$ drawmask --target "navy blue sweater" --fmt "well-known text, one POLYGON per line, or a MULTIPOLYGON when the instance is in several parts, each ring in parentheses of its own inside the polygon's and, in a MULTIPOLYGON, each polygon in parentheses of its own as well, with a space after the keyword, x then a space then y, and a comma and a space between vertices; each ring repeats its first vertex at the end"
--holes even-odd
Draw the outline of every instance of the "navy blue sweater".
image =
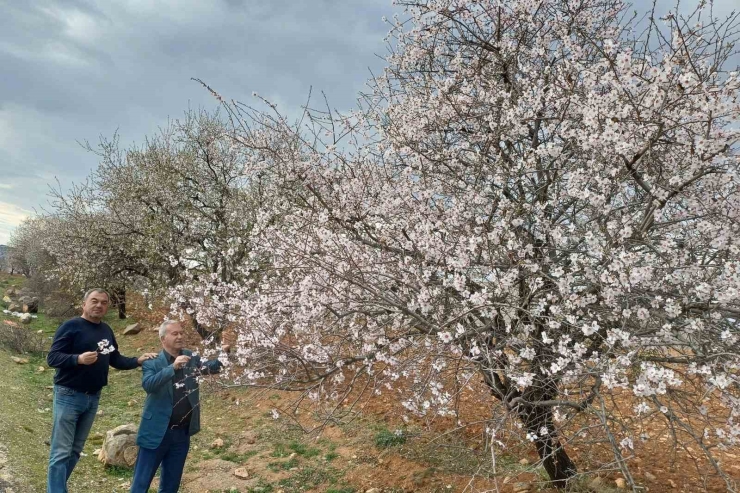
POLYGON ((77 317, 62 324, 56 331, 47 359, 48 365, 57 369, 54 379, 55 384, 71 388, 81 392, 94 393, 99 391, 103 386, 107 385, 109 366, 122 370, 138 368, 137 357, 130 358, 121 355, 112 329, 105 323, 93 323, 81 317, 77 317), (78 355, 85 352, 98 350, 98 343, 105 339, 116 349, 108 354, 99 353, 96 362, 91 365, 82 365, 77 362, 78 355))

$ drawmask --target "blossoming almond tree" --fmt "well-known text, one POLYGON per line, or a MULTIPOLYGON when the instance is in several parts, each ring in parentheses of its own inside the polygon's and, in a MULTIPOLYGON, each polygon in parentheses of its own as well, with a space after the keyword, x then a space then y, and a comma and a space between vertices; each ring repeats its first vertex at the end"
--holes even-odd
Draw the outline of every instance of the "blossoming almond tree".
MULTIPOLYGON (((58 262, 54 273, 66 282, 86 287, 98 285, 127 286, 131 288, 147 289, 158 294, 183 281, 186 269, 190 278, 207 277, 217 272, 220 281, 228 281, 239 273, 231 270, 231 263, 239 263, 249 250, 248 240, 252 202, 259 194, 252 192, 243 174, 242 151, 232 138, 228 126, 218 115, 201 112, 187 112, 184 119, 174 121, 157 135, 147 139, 144 145, 121 150, 117 138, 102 141, 96 149, 87 146, 100 157, 99 166, 85 182, 64 193, 55 189, 48 220, 57 226, 47 239, 58 262)), ((220 331, 220 327, 206 327, 196 324, 196 330, 204 339, 220 331)))
POLYGON ((738 151, 740 78, 726 68, 738 19, 715 20, 707 3, 691 14, 629 21, 627 6, 616 0, 403 0, 409 22, 392 21, 393 50, 383 75, 374 79, 362 111, 345 118, 330 111, 306 113, 308 125, 291 125, 276 112, 259 112, 236 103, 226 104, 241 127, 240 142, 248 152, 253 176, 270 176, 271 202, 264 202, 252 235, 256 248, 242 268, 248 273, 266 258, 270 267, 249 283, 191 282, 180 285, 174 296, 199 300, 203 320, 227 317, 241 324, 238 353, 244 383, 305 390, 312 397, 341 403, 361 376, 371 376, 377 390, 397 394, 411 413, 454 413, 455 390, 472 385, 472 372, 480 376, 508 415, 518 419, 555 485, 562 488, 578 469, 566 450, 567 435, 558 420, 581 419, 585 429, 599 428, 627 482, 636 485, 623 456, 639 441, 636 418, 658 414, 682 440, 689 440, 731 491, 735 487, 716 458, 716 450, 737 445, 740 438, 736 317, 740 314, 740 184, 738 151), (621 422, 610 397, 628 394, 633 420, 621 422))

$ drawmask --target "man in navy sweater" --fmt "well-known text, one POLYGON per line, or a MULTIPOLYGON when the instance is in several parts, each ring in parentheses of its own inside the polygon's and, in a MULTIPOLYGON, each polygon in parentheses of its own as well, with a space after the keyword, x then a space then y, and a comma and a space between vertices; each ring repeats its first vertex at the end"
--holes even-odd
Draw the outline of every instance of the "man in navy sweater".
POLYGON ((109 366, 122 370, 134 369, 142 365, 145 360, 156 357, 157 353, 146 353, 137 358, 120 355, 112 328, 102 321, 109 308, 109 296, 105 290, 97 288, 87 292, 83 298, 82 316, 63 323, 56 331, 52 345, 47 357, 48 365, 57 369, 54 379, 53 423, 47 483, 47 493, 67 493, 67 481, 78 461, 96 414, 101 390, 107 383, 109 366))

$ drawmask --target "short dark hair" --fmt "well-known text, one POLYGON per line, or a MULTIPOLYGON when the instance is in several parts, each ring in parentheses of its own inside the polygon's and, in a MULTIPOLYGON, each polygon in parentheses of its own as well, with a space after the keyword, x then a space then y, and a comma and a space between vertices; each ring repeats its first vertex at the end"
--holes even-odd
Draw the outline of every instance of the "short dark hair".
POLYGON ((105 293, 108 298, 110 301, 110 296, 108 292, 105 289, 101 288, 94 288, 85 292, 83 299, 83 302, 87 300, 90 295, 94 293, 105 293))

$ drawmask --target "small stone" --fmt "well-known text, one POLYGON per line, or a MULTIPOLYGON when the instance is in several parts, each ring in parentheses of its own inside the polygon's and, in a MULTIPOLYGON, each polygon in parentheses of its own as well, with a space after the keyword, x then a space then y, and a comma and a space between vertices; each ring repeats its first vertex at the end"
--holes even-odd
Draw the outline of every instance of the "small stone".
POLYGON ((234 469, 233 473, 237 478, 242 479, 244 480, 249 479, 249 474, 246 468, 239 468, 235 470, 234 469))
POLYGON ((294 459, 297 455, 298 454, 294 452, 289 455, 288 459, 294 459))
POLYGON ((354 460, 356 460, 358 458, 357 455, 353 455, 350 457, 354 460))
POLYGON ((12 299, 7 295, 6 294, 3 298, 3 302, 7 304, 8 304, 12 303, 12 299))
POLYGON ((674 480, 670 479, 669 478, 668 483, 670 486, 670 487, 674 489, 677 488, 677 485, 674 480))
POLYGON ((616 487, 619 489, 626 489, 626 480, 623 478, 617 478, 615 481, 616 487))
POLYGON ((32 315, 29 313, 22 313, 24 314, 20 315, 19 319, 22 324, 30 324, 32 320, 32 315))
POLYGON ((649 472, 645 472, 644 476, 646 477, 644 478, 650 481, 654 481, 657 479, 656 476, 649 472))
POLYGON ((96 412, 96 415, 101 416, 105 413, 102 411, 104 410, 100 409, 96 412))
POLYGON ((39 366, 36 371, 36 373, 43 373, 45 371, 45 367, 41 366, 39 366))
POLYGON ((102 450, 103 449, 99 448, 93 451, 93 455, 98 456, 99 456, 102 450))
POLYGON ((127 406, 130 407, 134 407, 132 406, 136 405, 136 401, 134 400, 130 400, 129 402, 128 400, 127 406))
POLYGON ((365 491, 365 493, 381 493, 381 490, 378 488, 370 488, 365 491))
POLYGON ((519 462, 520 465, 524 466, 529 465, 530 462, 529 461, 527 458, 522 458, 519 462))
POLYGON ((21 358, 13 356, 12 355, 11 360, 17 364, 28 364, 29 362, 30 361, 26 358, 21 358))
POLYGON ((212 442, 211 447, 212 449, 221 448, 224 446, 224 443, 222 439, 221 438, 217 438, 212 442))

